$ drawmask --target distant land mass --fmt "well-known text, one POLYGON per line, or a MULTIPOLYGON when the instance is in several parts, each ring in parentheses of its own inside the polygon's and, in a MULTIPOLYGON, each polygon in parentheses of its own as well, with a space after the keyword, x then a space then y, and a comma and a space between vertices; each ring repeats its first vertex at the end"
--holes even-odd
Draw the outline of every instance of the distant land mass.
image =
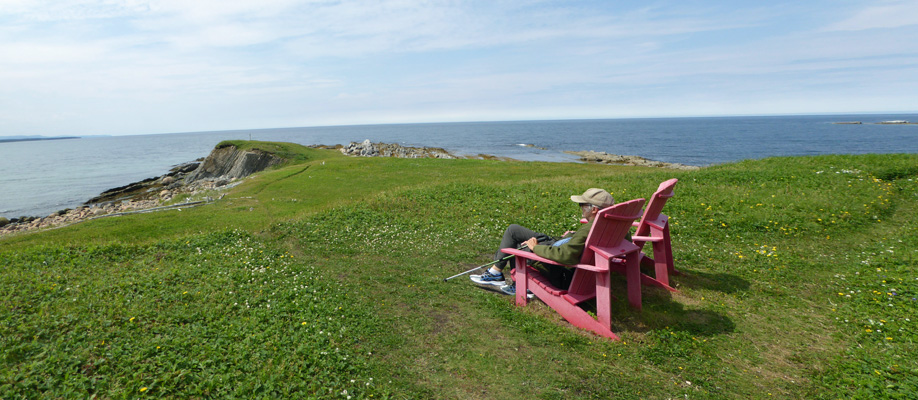
POLYGON ((33 141, 48 140, 53 140, 76 139, 80 139, 81 137, 72 136, 64 137, 54 137, 32 136, 13 136, 9 137, 0 137, 0 143, 7 142, 33 141))

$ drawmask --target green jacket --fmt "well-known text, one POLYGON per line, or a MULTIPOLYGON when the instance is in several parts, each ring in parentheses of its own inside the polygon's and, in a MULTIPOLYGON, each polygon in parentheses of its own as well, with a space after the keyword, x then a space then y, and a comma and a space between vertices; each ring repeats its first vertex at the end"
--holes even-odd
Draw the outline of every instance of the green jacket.
POLYGON ((540 245, 536 245, 532 250, 537 255, 562 264, 568 265, 579 264, 585 247, 585 243, 592 226, 592 221, 584 224, 574 233, 570 241, 560 246, 540 245))
MULTIPOLYGON (((585 243, 593 223, 591 220, 590 222, 582 225, 573 235, 570 241, 560 246, 540 245, 536 245, 533 251, 536 255, 567 265, 579 264, 585 247, 585 243)), ((631 241, 631 234, 627 233, 625 238, 631 241)))

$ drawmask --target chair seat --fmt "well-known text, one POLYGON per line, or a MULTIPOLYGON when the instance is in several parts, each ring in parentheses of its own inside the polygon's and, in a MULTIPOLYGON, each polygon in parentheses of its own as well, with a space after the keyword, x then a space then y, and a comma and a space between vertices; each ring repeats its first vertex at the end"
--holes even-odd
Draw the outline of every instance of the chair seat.
MULTIPOLYGON (((548 279, 542 275, 540 271, 530 266, 527 266, 528 273, 529 279, 541 287, 547 292, 553 296, 562 296, 568 293, 568 290, 562 290, 552 285, 548 279)), ((515 276, 516 268, 512 268, 510 272, 512 276, 515 276)))
POLYGON ((544 276, 537 270, 531 267, 529 272, 530 276, 530 279, 549 293, 554 296, 563 296, 569 292, 566 290, 562 290, 552 285, 548 279, 544 276))

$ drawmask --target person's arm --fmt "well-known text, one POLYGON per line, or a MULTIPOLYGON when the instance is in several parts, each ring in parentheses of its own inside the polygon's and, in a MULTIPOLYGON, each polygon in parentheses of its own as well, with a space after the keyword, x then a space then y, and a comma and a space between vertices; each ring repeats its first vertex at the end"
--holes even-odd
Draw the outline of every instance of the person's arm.
POLYGON ((533 237, 524 242, 527 246, 530 249, 532 249, 539 244, 537 238, 533 237))
MULTIPOLYGON (((585 246, 586 239, 589 233, 592 224, 585 224, 575 232, 570 241, 559 246, 537 245, 529 246, 536 255, 552 260, 562 264, 570 265, 579 263, 585 246)), ((526 242, 528 246, 531 240, 526 242)))

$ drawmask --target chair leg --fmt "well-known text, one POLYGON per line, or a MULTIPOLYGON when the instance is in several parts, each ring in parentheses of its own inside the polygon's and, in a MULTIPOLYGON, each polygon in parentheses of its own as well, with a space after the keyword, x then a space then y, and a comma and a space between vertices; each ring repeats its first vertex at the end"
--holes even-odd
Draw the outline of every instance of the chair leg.
POLYGON ((664 253, 666 257, 666 263, 669 274, 674 275, 679 275, 681 272, 676 271, 674 267, 674 262, 672 252, 670 237, 670 232, 668 224, 663 228, 663 240, 662 244, 664 247, 664 253))
POLYGON ((595 273, 596 303, 598 321, 601 326, 611 330, 611 309, 612 305, 611 284, 611 274, 608 268, 609 260, 597 256, 597 266, 606 268, 606 272, 599 272, 595 273))
POLYGON ((638 310, 641 310, 641 275, 639 261, 639 253, 633 253, 626 256, 625 263, 625 270, 628 296, 630 305, 638 310))
POLYGON ((655 279, 666 286, 670 286, 669 277, 669 269, 668 265, 670 265, 665 249, 665 244, 661 242, 654 242, 652 246, 654 254, 654 263, 655 279))
POLYGON ((611 322, 601 322, 591 316, 585 311, 578 306, 570 303, 561 296, 552 295, 539 285, 532 285, 531 291, 547 305, 556 311, 566 320, 574 326, 591 331, 601 336, 616 340, 620 339, 616 334, 611 331, 611 322))
POLYGON ((520 306, 524 306, 528 304, 527 291, 529 288, 529 275, 526 264, 526 260, 521 257, 516 257, 515 259, 516 265, 514 277, 516 290, 516 304, 520 306))

